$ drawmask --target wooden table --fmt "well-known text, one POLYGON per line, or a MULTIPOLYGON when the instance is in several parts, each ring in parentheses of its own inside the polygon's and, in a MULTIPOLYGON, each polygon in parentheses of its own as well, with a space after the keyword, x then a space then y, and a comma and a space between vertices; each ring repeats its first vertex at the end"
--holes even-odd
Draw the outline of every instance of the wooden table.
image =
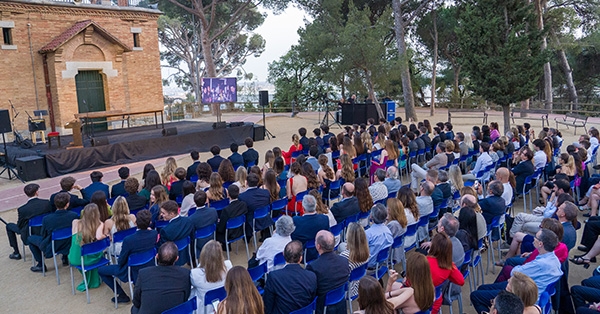
MULTIPOLYGON (((161 121, 161 125, 164 129, 164 124, 163 109, 160 110, 133 111, 114 110, 79 113, 74 115, 76 119, 80 119, 83 123, 85 130, 85 127, 88 123, 93 125, 94 123, 92 119, 104 118, 115 117, 121 117, 122 123, 122 128, 126 119, 128 123, 128 129, 130 126, 130 117, 136 115, 150 114, 153 113, 155 117, 155 125, 158 130, 158 113, 160 113, 161 121)), ((105 121, 100 122, 95 123, 108 123, 105 121)))

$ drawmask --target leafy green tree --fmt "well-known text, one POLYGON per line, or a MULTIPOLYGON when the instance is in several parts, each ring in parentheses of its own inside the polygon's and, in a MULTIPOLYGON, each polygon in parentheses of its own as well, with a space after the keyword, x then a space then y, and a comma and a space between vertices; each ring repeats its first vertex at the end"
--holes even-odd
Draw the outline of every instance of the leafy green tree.
POLYGON ((510 104, 527 99, 536 93, 536 88, 543 71, 542 66, 547 59, 547 55, 540 50, 542 35, 536 26, 536 22, 533 6, 520 0, 467 0, 460 15, 460 27, 457 31, 460 47, 462 54, 460 60, 469 77, 471 88, 475 93, 494 103, 502 106, 504 115, 504 130, 508 131, 510 127, 510 104))

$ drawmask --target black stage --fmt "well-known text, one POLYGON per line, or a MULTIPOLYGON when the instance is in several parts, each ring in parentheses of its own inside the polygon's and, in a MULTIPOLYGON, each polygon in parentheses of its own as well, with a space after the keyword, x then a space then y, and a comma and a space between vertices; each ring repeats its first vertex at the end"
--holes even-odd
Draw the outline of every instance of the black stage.
POLYGON ((213 129, 213 123, 203 122, 183 121, 179 122, 165 123, 165 129, 177 127, 177 135, 163 136, 161 128, 157 129, 154 125, 117 129, 94 133, 95 139, 107 137, 109 145, 92 147, 90 137, 84 135, 84 148, 65 149, 68 143, 74 141, 71 135, 61 135, 62 148, 59 148, 55 138, 52 143, 52 149, 48 149, 48 145, 40 142, 32 148, 25 149, 12 143, 7 143, 9 164, 14 165, 17 158, 31 156, 39 156, 44 157, 48 176, 53 177, 83 170, 89 170, 95 168, 159 158, 188 153, 194 149, 200 152, 209 151, 214 144, 227 149, 234 142, 242 145, 247 137, 254 138, 254 123, 246 123, 240 126, 217 129, 213 129))

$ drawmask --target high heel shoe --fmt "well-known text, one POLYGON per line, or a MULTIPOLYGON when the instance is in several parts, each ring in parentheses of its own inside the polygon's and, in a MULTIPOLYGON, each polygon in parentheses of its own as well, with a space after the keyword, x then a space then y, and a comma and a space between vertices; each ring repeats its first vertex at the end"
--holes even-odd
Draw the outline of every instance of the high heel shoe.
POLYGON ((581 265, 586 269, 588 269, 590 265, 590 261, 589 259, 585 259, 581 256, 580 256, 569 259, 569 261, 577 265, 581 265))
MULTIPOLYGON (((589 262, 592 263, 596 263, 597 261, 596 257, 593 257, 589 259, 589 262)), ((581 255, 576 255, 573 257, 574 259, 579 258, 584 258, 582 257, 586 255, 587 254, 583 254, 581 255)))

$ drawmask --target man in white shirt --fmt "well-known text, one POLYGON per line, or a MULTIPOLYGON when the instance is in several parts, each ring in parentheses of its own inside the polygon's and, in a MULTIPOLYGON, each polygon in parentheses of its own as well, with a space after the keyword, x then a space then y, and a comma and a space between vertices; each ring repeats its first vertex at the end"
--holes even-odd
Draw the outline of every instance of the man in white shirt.
POLYGON ((513 189, 509 182, 510 173, 509 169, 502 167, 497 169, 496 174, 496 179, 500 181, 503 185, 504 189, 504 191, 501 197, 505 200, 505 202, 506 206, 510 205, 512 201, 513 195, 513 189))
POLYGON ((383 169, 378 169, 375 174, 374 183, 368 188, 372 198, 373 202, 376 202, 387 198, 388 192, 386 185, 382 182, 385 180, 386 174, 383 169))
POLYGON ((547 160, 547 157, 544 151, 546 144, 544 140, 540 139, 537 139, 533 141, 534 149, 534 154, 533 161, 535 169, 545 168, 547 160))
MULTIPOLYGON (((474 168, 468 173, 462 176, 464 181, 472 181, 477 180, 477 173, 493 163, 492 157, 489 154, 490 143, 485 142, 480 143, 480 154, 477 160, 474 168)), ((488 177, 485 174, 483 178, 484 180, 488 177)))

